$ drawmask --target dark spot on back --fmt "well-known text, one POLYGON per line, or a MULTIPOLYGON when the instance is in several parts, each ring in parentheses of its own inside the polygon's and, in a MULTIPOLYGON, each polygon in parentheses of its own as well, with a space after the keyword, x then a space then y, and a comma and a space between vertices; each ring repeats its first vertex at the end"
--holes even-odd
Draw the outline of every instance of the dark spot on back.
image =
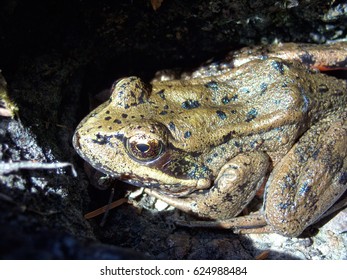
POLYGON ((233 195, 229 193, 226 195, 225 194, 224 200, 229 202, 232 203, 234 199, 234 195, 233 195))
POLYGON ((175 131, 175 124, 172 122, 170 122, 169 125, 169 129, 173 131, 175 131))
POLYGON ((145 102, 145 100, 144 99, 146 95, 146 91, 145 90, 141 90, 141 93, 138 98, 138 104, 146 103, 145 102))
POLYGON ((165 90, 163 89, 159 91, 156 93, 156 94, 160 96, 164 101, 165 99, 165 93, 164 95, 165 90))
POLYGON ((164 110, 159 113, 161 115, 166 115, 168 112, 164 110))
POLYGON ((189 100, 191 99, 184 101, 181 105, 182 108, 185 109, 192 109, 197 108, 201 105, 200 104, 197 100, 189 100))
POLYGON ((223 143, 225 143, 229 141, 232 137, 233 134, 235 134, 235 131, 232 131, 227 134, 223 136, 223 143))
POLYGON ((244 88, 240 88, 239 91, 243 93, 250 93, 250 90, 248 88, 242 87, 244 88))
POLYGON ((319 154, 320 150, 318 149, 315 151, 314 152, 312 155, 312 157, 315 161, 316 160, 319 154))
POLYGON ((309 182, 304 182, 302 186, 300 188, 298 192, 299 195, 305 196, 307 193, 308 192, 310 191, 311 187, 308 183, 309 182))
POLYGON ((112 122, 119 124, 123 123, 118 119, 116 119, 112 122))
POLYGON ((313 65, 315 62, 314 56, 306 52, 302 55, 298 57, 301 59, 302 63, 303 63, 309 66, 313 65))
POLYGON ((218 90, 218 83, 215 81, 211 81, 205 84, 206 89, 207 88, 214 90, 218 90))
POLYGON ((111 118, 111 116, 108 116, 104 118, 106 121, 110 120, 111 118))
POLYGON ((260 57, 261 61, 262 60, 268 59, 268 55, 264 54, 263 53, 260 57))
POLYGON ((230 99, 228 96, 226 96, 222 98, 222 102, 224 105, 229 103, 231 101, 236 101, 238 99, 238 95, 237 94, 233 95, 230 99))
POLYGON ((222 103, 225 105, 229 103, 230 101, 230 99, 226 96, 222 98, 222 103))
POLYGON ((254 140, 250 142, 250 147, 253 149, 258 146, 258 141, 256 140, 254 140))
POLYGON ((273 61, 272 64, 273 68, 281 74, 283 75, 284 73, 284 66, 282 62, 277 61, 273 61))
POLYGON ((225 120, 227 117, 227 115, 225 114, 226 113, 220 110, 217 110, 216 112, 219 118, 223 120, 225 120))
POLYGON ((347 172, 343 172, 339 179, 339 184, 345 185, 347 182, 347 172))
POLYGON ((267 85, 268 87, 267 83, 264 82, 260 84, 261 95, 265 93, 267 90, 267 85))
POLYGON ((249 122, 256 118, 256 117, 258 113, 256 109, 254 108, 253 108, 247 113, 246 120, 244 121, 249 122))
POLYGON ((128 115, 124 113, 120 116, 122 116, 122 118, 127 118, 128 116, 128 115))
POLYGON ((283 209, 282 210, 286 209, 291 205, 288 203, 282 203, 282 202, 278 204, 279 209, 283 209))
POLYGON ((189 138, 191 136, 191 132, 190 131, 186 131, 184 134, 184 138, 189 138))
POLYGON ((310 100, 306 94, 303 91, 301 92, 303 100, 304 101, 302 106, 302 110, 303 112, 307 112, 310 105, 310 100))

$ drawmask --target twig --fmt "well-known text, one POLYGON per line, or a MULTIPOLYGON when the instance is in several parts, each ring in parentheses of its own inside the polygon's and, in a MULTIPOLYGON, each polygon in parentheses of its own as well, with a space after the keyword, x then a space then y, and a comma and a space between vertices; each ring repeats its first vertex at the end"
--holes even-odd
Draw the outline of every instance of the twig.
POLYGON ((130 203, 127 198, 122 198, 120 199, 102 207, 95 210, 84 215, 85 220, 86 219, 89 219, 97 216, 103 213, 105 213, 105 211, 108 211, 125 203, 130 203))
POLYGON ((7 162, 9 163, 0 162, 0 175, 7 174, 12 172, 16 172, 22 169, 27 169, 31 170, 40 169, 55 169, 69 167, 71 168, 72 175, 77 178, 77 173, 74 167, 71 163, 66 162, 46 163, 39 162, 25 161, 21 161, 19 162, 7 162))

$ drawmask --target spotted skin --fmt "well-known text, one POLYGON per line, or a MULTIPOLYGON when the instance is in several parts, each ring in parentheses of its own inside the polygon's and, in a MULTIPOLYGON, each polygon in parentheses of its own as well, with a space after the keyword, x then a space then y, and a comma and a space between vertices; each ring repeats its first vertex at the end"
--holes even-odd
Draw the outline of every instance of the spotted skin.
POLYGON ((151 194, 186 212, 204 218, 213 219, 229 228, 256 227, 289 236, 298 236, 306 227, 314 222, 343 194, 347 187, 347 140, 346 81, 311 69, 316 68, 320 60, 327 67, 346 67, 347 43, 327 46, 299 45, 291 44, 268 48, 267 54, 262 47, 238 52, 228 56, 221 67, 204 67, 181 79, 163 80, 158 79, 149 84, 136 77, 123 78, 113 85, 110 98, 84 118, 77 128, 73 140, 76 151, 97 170, 137 186, 143 186, 151 194), (251 200, 261 185, 266 185, 263 210, 252 217, 234 218, 251 200), (326 62, 325 57, 330 57, 331 63, 326 62))

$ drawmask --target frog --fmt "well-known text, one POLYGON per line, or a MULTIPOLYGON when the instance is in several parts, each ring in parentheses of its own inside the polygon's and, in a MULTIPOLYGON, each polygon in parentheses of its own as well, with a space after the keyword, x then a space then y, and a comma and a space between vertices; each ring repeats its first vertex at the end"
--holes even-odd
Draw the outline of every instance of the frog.
POLYGON ((10 98, 8 94, 7 83, 4 77, 1 72, 2 72, 0 68, 0 116, 5 117, 9 117, 13 119, 15 117, 19 118, 19 113, 18 115, 19 110, 17 106, 10 98))
POLYGON ((112 85, 109 99, 89 113, 76 128, 72 141, 76 152, 94 168, 109 176, 138 187, 143 187, 146 193, 200 220, 177 222, 187 226, 227 228, 239 233, 275 233, 290 237, 296 237, 325 214, 347 190, 347 81, 325 73, 321 70, 347 69, 347 42, 323 45, 283 43, 278 45, 244 49, 228 54, 224 60, 200 67, 195 71, 177 76, 164 75, 148 83, 136 76, 121 78, 112 85), (261 210, 245 215, 240 215, 261 188, 265 188, 261 210))

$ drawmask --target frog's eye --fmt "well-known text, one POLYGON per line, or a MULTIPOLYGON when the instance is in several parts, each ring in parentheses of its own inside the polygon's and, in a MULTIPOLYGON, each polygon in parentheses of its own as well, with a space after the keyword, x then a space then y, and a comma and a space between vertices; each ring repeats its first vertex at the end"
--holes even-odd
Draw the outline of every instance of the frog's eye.
POLYGON ((148 136, 144 135, 136 135, 125 139, 125 146, 128 153, 133 159, 144 162, 152 161, 159 157, 163 152, 164 150, 164 146, 163 142, 157 139, 149 138, 148 136))

